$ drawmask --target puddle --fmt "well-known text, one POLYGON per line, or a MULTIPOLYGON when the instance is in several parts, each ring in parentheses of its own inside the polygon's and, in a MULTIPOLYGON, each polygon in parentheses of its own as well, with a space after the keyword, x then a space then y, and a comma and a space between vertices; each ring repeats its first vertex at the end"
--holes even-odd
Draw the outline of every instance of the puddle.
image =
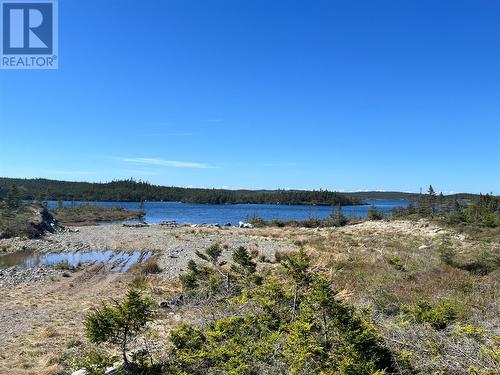
POLYGON ((70 266, 75 267, 79 264, 87 263, 88 264, 104 264, 111 265, 113 270, 122 272, 127 270, 135 264, 143 264, 146 260, 152 256, 152 252, 143 252, 139 251, 131 252, 116 252, 109 250, 104 251, 78 252, 65 252, 37 253, 30 251, 25 251, 8 254, 0 256, 0 269, 15 266, 22 268, 32 268, 43 265, 52 265, 64 262, 68 263, 70 266))

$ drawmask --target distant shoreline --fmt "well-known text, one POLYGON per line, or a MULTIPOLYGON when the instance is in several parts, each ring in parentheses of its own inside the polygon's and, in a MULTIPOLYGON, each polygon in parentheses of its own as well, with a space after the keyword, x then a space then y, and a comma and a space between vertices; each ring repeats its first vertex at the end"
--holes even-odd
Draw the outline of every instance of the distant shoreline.
POLYGON ((342 193, 325 190, 246 190, 210 189, 158 186, 143 181, 129 180, 121 180, 102 183, 73 182, 43 179, 26 179, 0 178, 0 198, 5 195, 12 186, 16 186, 23 200, 44 201, 48 200, 129 202, 142 201, 179 201, 185 203, 230 204, 266 204, 329 205, 356 205, 361 204, 362 200, 355 197, 350 197, 342 193))
MULTIPOLYGON (((31 178, 27 179, 0 177, 0 198, 4 197, 12 185, 17 186, 24 200, 46 201, 50 200, 110 202, 177 202, 197 204, 215 204, 219 205, 248 204, 297 205, 332 206, 355 206, 366 205, 366 200, 404 200, 415 201, 421 196, 417 193, 390 191, 341 192, 324 190, 254 190, 242 189, 238 190, 199 188, 190 188, 154 185, 143 181, 137 181, 132 179, 98 183, 64 181, 39 178, 31 178)), ((459 193, 444 196, 449 199, 471 199, 478 196, 477 194, 459 193)))
MULTIPOLYGON (((206 203, 193 202, 173 201, 152 200, 138 201, 116 200, 93 200, 89 201, 81 200, 77 200, 73 201, 69 200, 63 200, 63 202, 74 202, 80 204, 105 203, 135 203, 139 204, 144 203, 176 203, 181 204, 204 205, 217 205, 221 206, 244 205, 262 205, 285 206, 320 206, 325 207, 332 206, 336 206, 335 204, 321 203, 274 203, 270 202, 266 203, 206 203)), ((371 203, 361 202, 360 203, 346 204, 340 206, 367 206, 371 203)), ((23 202, 30 203, 37 203, 37 200, 26 200, 23 202)), ((57 203, 57 200, 47 200, 50 202, 57 203)), ((407 200, 403 198, 401 199, 393 199, 396 200, 407 200)), ((372 199, 382 201, 385 199, 372 199)))

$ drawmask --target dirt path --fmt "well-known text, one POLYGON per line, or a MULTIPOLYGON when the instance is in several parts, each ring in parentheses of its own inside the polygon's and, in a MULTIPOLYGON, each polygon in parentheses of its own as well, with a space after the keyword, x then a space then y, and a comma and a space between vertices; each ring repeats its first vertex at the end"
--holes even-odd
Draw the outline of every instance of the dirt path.
POLYGON ((122 295, 124 289, 124 284, 129 276, 116 273, 102 272, 102 267, 95 266, 73 274, 69 277, 59 277, 52 280, 48 279, 34 284, 23 284, 10 288, 0 288, 0 346, 3 350, 0 354, 0 374, 44 374, 57 373, 61 368, 62 354, 65 347, 62 343, 74 342, 76 345, 82 338, 82 330, 83 318, 88 309, 99 301, 122 295))

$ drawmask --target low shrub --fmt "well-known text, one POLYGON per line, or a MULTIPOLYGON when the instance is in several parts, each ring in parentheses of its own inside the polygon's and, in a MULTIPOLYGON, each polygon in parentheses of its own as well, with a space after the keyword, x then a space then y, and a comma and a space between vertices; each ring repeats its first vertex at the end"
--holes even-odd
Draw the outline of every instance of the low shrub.
POLYGON ((334 209, 329 217, 323 219, 314 217, 302 220, 288 220, 274 219, 270 221, 267 221, 259 217, 253 217, 248 220, 254 227, 276 227, 280 228, 287 227, 315 228, 328 227, 338 227, 347 225, 349 223, 349 219, 344 215, 341 208, 338 207, 334 209))
POLYGON ((372 206, 368 209, 366 219, 369 220, 382 220, 384 217, 383 211, 378 211, 375 206, 376 205, 370 205, 372 206))
POLYGON ((486 332, 486 330, 485 329, 480 327, 476 327, 470 324, 464 325, 462 325, 458 323, 455 327, 454 329, 454 333, 459 336, 463 335, 467 336, 472 337, 478 340, 482 340, 486 332))
POLYGON ((436 248, 436 250, 440 259, 446 264, 450 265, 451 266, 455 266, 455 260, 456 252, 453 248, 451 243, 449 239, 442 239, 438 244, 436 248))
POLYGON ((248 219, 247 221, 255 227, 265 227, 266 225, 266 221, 262 218, 258 216, 253 216, 249 218, 248 219))
POLYGON ((437 330, 442 330, 455 321, 457 317, 457 310, 455 306, 449 302, 445 301, 433 306, 426 300, 421 300, 414 305, 403 305, 400 310, 405 314, 410 317, 418 323, 427 323, 437 330))
MULTIPOLYGON (((123 301, 115 301, 109 304, 104 303, 98 308, 92 309, 87 315, 85 319, 85 332, 86 336, 91 343, 96 345, 105 344, 108 346, 115 346, 121 353, 125 369, 129 374, 136 373, 145 373, 136 371, 137 364, 131 361, 128 354, 129 350, 128 346, 140 333, 144 332, 148 323, 154 320, 155 314, 152 301, 147 298, 142 296, 141 293, 134 289, 130 289, 123 301)), ((97 353, 98 359, 105 363, 108 358, 97 353)))
POLYGON ((141 272, 143 275, 154 274, 158 274, 162 272, 162 270, 155 259, 150 258, 143 264, 141 268, 141 272))
POLYGON ((482 276, 486 275, 494 271, 500 267, 500 254, 494 253, 488 250, 483 250, 476 254, 473 260, 460 267, 474 274, 482 276))
POLYGON ((276 263, 281 263, 286 257, 288 253, 288 252, 283 251, 279 250, 276 250, 274 255, 276 263))
POLYGON ((388 259, 388 263, 398 270, 402 271, 406 271, 406 268, 402 260, 396 257, 391 257, 388 259))

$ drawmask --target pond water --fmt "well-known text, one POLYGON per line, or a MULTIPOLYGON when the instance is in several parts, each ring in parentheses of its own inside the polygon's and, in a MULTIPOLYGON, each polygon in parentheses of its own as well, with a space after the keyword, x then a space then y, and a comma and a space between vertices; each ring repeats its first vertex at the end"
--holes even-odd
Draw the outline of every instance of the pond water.
MULTIPOLYGON (((212 223, 224 224, 229 223, 237 225, 239 221, 245 221, 254 216, 258 216, 266 220, 303 220, 311 218, 326 218, 332 213, 332 206, 291 205, 247 204, 220 205, 208 204, 195 204, 175 202, 145 202, 146 222, 152 224, 159 223, 163 221, 175 221, 179 223, 191 223, 195 224, 212 223)), ((390 215, 392 209, 398 207, 406 207, 410 202, 406 200, 368 200, 366 205, 350 206, 342 206, 343 214, 349 217, 365 217, 372 204, 386 215, 390 215)), ((87 203, 108 207, 121 207, 133 210, 139 210, 140 203, 136 202, 81 202, 63 202, 63 206, 79 205, 87 203)), ((49 207, 56 207, 57 201, 48 201, 49 207)))
POLYGON ((115 252, 108 250, 103 251, 79 252, 66 252, 38 253, 31 251, 24 251, 12 253, 0 256, 0 269, 14 266, 22 268, 32 268, 43 265, 54 265, 60 263, 66 263, 72 268, 84 263, 89 264, 106 264, 112 266, 112 270, 123 272, 129 269, 132 265, 144 263, 152 254, 151 252, 143 252, 139 251, 131 252, 115 252))

